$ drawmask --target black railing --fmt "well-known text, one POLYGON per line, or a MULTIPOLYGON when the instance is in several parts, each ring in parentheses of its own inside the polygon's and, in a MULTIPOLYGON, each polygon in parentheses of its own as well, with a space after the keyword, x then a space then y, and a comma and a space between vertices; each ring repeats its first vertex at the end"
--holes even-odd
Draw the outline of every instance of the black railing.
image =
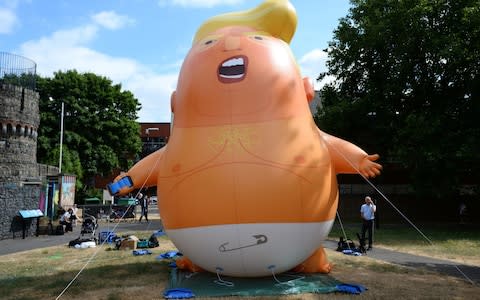
POLYGON ((0 52, 0 84, 20 86, 31 90, 35 90, 36 86, 36 63, 28 58, 21 56, 4 52, 0 52))

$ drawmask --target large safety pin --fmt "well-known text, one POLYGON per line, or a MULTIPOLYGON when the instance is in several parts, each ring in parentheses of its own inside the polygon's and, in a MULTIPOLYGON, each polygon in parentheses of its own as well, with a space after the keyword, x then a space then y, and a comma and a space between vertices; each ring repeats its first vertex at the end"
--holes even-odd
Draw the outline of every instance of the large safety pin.
POLYGON ((252 236, 256 239, 256 243, 246 245, 235 248, 229 249, 225 248, 227 247, 225 246, 229 244, 229 242, 224 243, 220 245, 218 249, 219 249, 220 252, 227 252, 255 246, 262 244, 267 243, 268 239, 266 235, 254 235, 252 236))

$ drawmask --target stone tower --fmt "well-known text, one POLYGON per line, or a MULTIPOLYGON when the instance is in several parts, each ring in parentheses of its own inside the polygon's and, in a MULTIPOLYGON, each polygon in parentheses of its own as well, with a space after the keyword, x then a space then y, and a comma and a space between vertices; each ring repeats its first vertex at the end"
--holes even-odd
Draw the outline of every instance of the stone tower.
MULTIPOLYGON (((19 210, 31 210, 39 208, 42 194, 45 189, 42 169, 48 169, 48 167, 37 164, 36 156, 37 142, 37 133, 40 121, 39 106, 39 95, 35 90, 35 83, 36 63, 27 58, 12 54, 0 52, 0 239, 11 238, 19 231, 19 226, 23 225, 19 219, 19 210)), ((26 224, 29 235, 33 234, 34 224, 30 221, 26 224)))
POLYGON ((36 92, 26 88, 10 84, 2 83, 0 86, 0 118, 1 129, 0 136, 0 182, 10 181, 17 182, 33 179, 39 175, 36 159, 37 137, 37 132, 40 120, 39 111, 39 96, 36 92))
POLYGON ((38 172, 36 164, 36 146, 37 132, 40 120, 39 109, 39 96, 35 89, 35 78, 36 66, 35 62, 23 57, 7 53, 0 53, 0 122, 1 126, 0 135, 0 182, 20 182, 30 178, 38 176, 38 172))

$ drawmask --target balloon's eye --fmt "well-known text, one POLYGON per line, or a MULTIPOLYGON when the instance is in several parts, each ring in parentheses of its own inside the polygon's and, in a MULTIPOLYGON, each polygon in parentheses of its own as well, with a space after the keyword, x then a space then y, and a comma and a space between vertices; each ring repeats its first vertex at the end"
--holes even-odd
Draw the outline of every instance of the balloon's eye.
POLYGON ((209 40, 205 40, 203 43, 204 46, 212 46, 217 43, 218 40, 216 39, 207 39, 209 40))
POLYGON ((268 37, 264 35, 254 34, 250 35, 249 34, 249 38, 254 41, 263 44, 268 41, 268 37))
POLYGON ((199 43, 199 48, 197 49, 201 51, 209 49, 215 45, 218 41, 218 39, 214 38, 207 38, 199 43))

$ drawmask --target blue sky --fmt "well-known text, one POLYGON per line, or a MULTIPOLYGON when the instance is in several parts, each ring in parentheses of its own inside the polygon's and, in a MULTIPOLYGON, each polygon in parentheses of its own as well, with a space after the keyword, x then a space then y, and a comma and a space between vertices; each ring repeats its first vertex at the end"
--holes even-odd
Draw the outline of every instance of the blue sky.
MULTIPOLYGON (((170 94, 175 89, 178 73, 182 62, 190 47, 194 34, 201 23, 210 17, 222 13, 250 9, 260 4, 262 0, 45 0, 0 0, 0 52, 7 52, 27 57, 37 63, 37 74, 50 78, 55 71, 75 69, 80 72, 91 72, 110 78, 114 84, 121 83, 123 88, 132 92, 142 105, 138 122, 170 122, 170 94)), ((298 17, 297 31, 291 43, 292 50, 301 67, 302 74, 314 80, 325 68, 326 55, 322 51, 332 39, 332 32, 338 25, 338 19, 347 15, 350 5, 348 0, 290 0, 296 9, 298 17)), ((315 83, 318 89, 322 83, 315 83)))

